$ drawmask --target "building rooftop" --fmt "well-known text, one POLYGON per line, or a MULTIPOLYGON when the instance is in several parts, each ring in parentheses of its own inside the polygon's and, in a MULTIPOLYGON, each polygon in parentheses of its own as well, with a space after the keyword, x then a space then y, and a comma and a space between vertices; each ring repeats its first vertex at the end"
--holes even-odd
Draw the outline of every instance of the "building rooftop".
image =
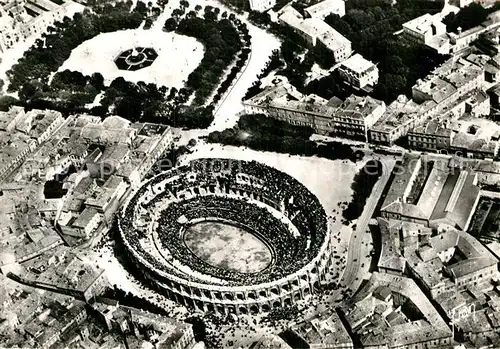
POLYGON ((313 318, 293 326, 291 329, 309 344, 310 347, 335 347, 347 344, 352 344, 352 341, 347 331, 344 327, 339 317, 335 311, 327 314, 320 314, 313 318))
POLYGON ((462 86, 470 82, 471 79, 484 74, 484 69, 477 65, 463 58, 458 58, 453 57, 437 68, 423 79, 419 79, 413 87, 413 95, 417 102, 421 102, 424 100, 432 100, 439 103, 458 91, 462 86), (426 95, 426 96, 422 101, 422 96, 416 94, 418 93, 426 95))
POLYGON ((367 60, 361 55, 358 53, 355 54, 341 63, 341 67, 346 67, 351 70, 357 72, 363 72, 375 66, 373 63, 367 60))
POLYGON ((353 94, 344 101, 334 98, 328 101, 316 95, 310 95, 305 97, 295 93, 294 89, 288 89, 286 85, 281 85, 267 89, 244 103, 260 106, 265 108, 269 107, 280 108, 305 112, 326 118, 341 117, 363 120, 374 112, 378 108, 385 108, 385 104, 381 101, 375 99, 368 96, 360 97, 353 94), (290 92, 294 93, 291 96, 290 92))
POLYGON ((416 133, 434 135, 440 136, 447 137, 451 136, 452 131, 445 126, 447 126, 445 122, 436 119, 432 119, 419 126, 415 127, 410 133, 416 133))
POLYGON ((285 341, 278 336, 269 334, 264 334, 263 336, 249 346, 248 345, 248 349, 292 349, 292 347, 288 345, 285 341))
POLYGON ((29 130, 29 135, 35 139, 41 136, 48 128, 52 123, 58 119, 62 119, 62 115, 60 112, 51 110, 38 110, 34 109, 25 114, 29 117, 33 118, 32 127, 30 131, 29 130))
POLYGON ((403 27, 413 31, 419 33, 423 34, 431 30, 433 25, 442 25, 440 15, 432 15, 426 12, 426 14, 411 20, 403 24, 403 27))
POLYGON ((324 0, 317 3, 306 8, 305 11, 311 15, 313 17, 326 12, 332 13, 336 9, 340 7, 340 6, 344 7, 344 0, 324 0))
POLYGON ((400 240, 399 233, 402 227, 401 225, 401 221, 389 220, 382 218, 377 218, 380 230, 382 243, 380 257, 377 266, 383 269, 388 269, 403 273, 405 269, 405 260, 400 253, 399 240, 400 240))
POLYGON ((424 111, 436 106, 435 101, 428 101, 421 105, 412 100, 408 100, 405 96, 401 95, 387 107, 386 111, 378 121, 373 125, 372 129, 376 131, 385 132, 389 132, 399 127, 409 123, 417 116, 424 111))
POLYGON ((472 211, 476 199, 479 194, 479 188, 476 184, 476 173, 456 168, 448 169, 443 161, 433 160, 433 167, 425 180, 421 194, 416 204, 407 202, 407 196, 410 192, 413 185, 413 179, 417 172, 427 168, 431 165, 427 160, 422 162, 419 155, 406 154, 401 165, 405 170, 397 173, 390 187, 385 200, 381 208, 382 211, 399 214, 409 218, 415 218, 427 221, 431 225, 442 223, 447 223, 453 226, 464 228, 472 211))
POLYGON ((62 288, 68 288, 84 292, 104 273, 104 269, 95 269, 81 260, 66 247, 59 247, 59 248, 45 253, 36 258, 29 260, 23 264, 28 269, 24 276, 27 279, 56 286, 62 288), (46 269, 50 264, 50 268, 47 272, 37 273, 30 271, 30 267, 35 266, 38 268, 42 267, 46 269))
POLYGON ((19 114, 24 113, 24 107, 13 106, 6 112, 0 111, 0 130, 4 131, 19 114))
POLYGON ((74 227, 83 229, 86 228, 89 223, 95 216, 99 212, 94 208, 90 207, 86 207, 80 214, 78 217, 72 224, 73 228, 74 227))
POLYGON ((299 31, 304 33, 314 41, 319 40, 329 49, 333 51, 350 44, 350 41, 321 19, 317 18, 311 18, 303 19, 298 17, 292 12, 285 12, 278 18, 283 22, 299 31))
MULTIPOLYGON (((465 232, 448 227, 432 238, 425 244, 415 249, 405 255, 412 270, 424 284, 431 289, 440 286, 450 286, 454 284, 453 279, 460 278, 472 274, 483 269, 497 264, 498 260, 477 240, 473 237, 465 232), (442 253, 450 250, 454 250, 453 256, 446 260, 442 259, 442 253), (461 256, 461 260, 457 261, 453 258, 457 253, 461 256), (443 270, 447 270, 446 274, 443 270)), ((463 297, 455 298, 452 303, 456 305, 463 301, 463 297)), ((443 309, 447 309, 445 303, 443 309)), ((440 297, 448 297, 444 295, 440 297)))
POLYGON ((344 307, 347 320, 351 328, 364 346, 384 345, 398 347, 408 346, 428 341, 429 342, 438 339, 451 338, 452 334, 446 323, 413 280, 408 278, 385 273, 374 272, 367 284, 350 299, 344 307), (375 291, 384 286, 388 287, 393 295, 398 294, 404 297, 394 297, 388 302, 380 300, 374 296, 375 291), (411 301, 413 306, 419 310, 420 314, 419 318, 407 318, 402 304, 405 299, 411 301), (394 321, 398 316, 393 312, 399 309, 399 313, 405 320, 394 321), (389 327, 387 319, 389 315, 394 324, 389 327), (358 315, 353 316, 354 312, 358 315))

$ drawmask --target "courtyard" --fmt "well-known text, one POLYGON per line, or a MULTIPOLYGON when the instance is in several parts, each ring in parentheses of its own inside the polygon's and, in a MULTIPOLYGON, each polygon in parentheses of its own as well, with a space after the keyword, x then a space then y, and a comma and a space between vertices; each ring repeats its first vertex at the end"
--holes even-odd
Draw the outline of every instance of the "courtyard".
POLYGON ((497 198, 481 197, 476 210, 472 219, 469 231, 475 237, 484 242, 500 242, 500 199, 497 198))

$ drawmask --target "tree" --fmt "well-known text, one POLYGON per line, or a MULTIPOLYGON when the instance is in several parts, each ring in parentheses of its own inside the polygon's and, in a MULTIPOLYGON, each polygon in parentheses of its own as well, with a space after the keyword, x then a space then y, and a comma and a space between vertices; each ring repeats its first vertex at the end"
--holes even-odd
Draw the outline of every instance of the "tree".
POLYGON ((19 102, 16 98, 9 96, 5 95, 7 96, 0 96, 0 111, 1 111, 5 112, 9 110, 11 106, 12 106, 19 102))
POLYGON ((23 101, 29 101, 34 97, 37 90, 36 86, 32 83, 31 82, 28 82, 24 83, 20 91, 19 92, 19 98, 23 101))
POLYGON ((96 72, 98 73, 93 73, 90 79, 90 84, 91 84, 99 91, 104 89, 104 79, 102 75, 103 74, 96 72))
POLYGON ((177 21, 175 18, 171 17, 172 18, 167 19, 164 26, 164 30, 168 32, 172 32, 172 31, 176 30, 177 26, 177 21))
POLYGON ((180 8, 177 8, 172 11, 172 16, 178 18, 184 15, 185 12, 184 9, 180 8))
POLYGON ((475 3, 471 3, 469 6, 462 8, 456 15, 453 11, 443 19, 443 23, 446 24, 448 32, 457 32, 460 27, 463 31, 468 30, 479 25, 486 20, 489 13, 490 12, 479 4, 475 3))

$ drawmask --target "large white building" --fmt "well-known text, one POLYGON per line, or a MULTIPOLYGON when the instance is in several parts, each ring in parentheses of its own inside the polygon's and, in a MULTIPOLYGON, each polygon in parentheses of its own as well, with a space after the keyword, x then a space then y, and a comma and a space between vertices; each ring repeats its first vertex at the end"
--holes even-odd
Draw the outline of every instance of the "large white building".
POLYGON ((49 0, 31 0, 27 1, 21 0, 12 0, 0 5, 0 58, 4 52, 19 43, 28 39, 41 36, 47 27, 67 16, 71 17, 74 13, 83 11, 84 6, 75 2, 68 0, 59 5, 49 0))
POLYGON ((419 79, 412 89, 412 100, 407 100, 405 96, 401 96, 387 107, 387 111, 370 130, 370 140, 375 143, 392 144, 398 139, 407 135, 409 131, 429 120, 435 119, 441 116, 460 105, 470 92, 478 89, 482 89, 485 79, 484 69, 463 58, 451 58, 436 69, 424 79, 419 79))
POLYGON ((280 16, 279 20, 281 24, 289 26, 298 34, 304 38, 311 46, 321 46, 330 51, 336 63, 341 62, 349 57, 352 53, 351 42, 324 21, 318 18, 302 18, 292 11, 287 11, 280 16))
POLYGON ((433 15, 427 14, 421 16, 407 22, 403 24, 403 31, 404 37, 412 41, 422 44, 427 44, 435 37, 446 33, 446 25, 441 22, 441 18, 440 14, 433 15))
POLYGON ((276 0, 249 0, 250 7, 252 11, 264 12, 270 9, 276 5, 276 0))
POLYGON ((305 14, 309 17, 314 18, 325 19, 329 15, 333 13, 338 15, 342 18, 345 14, 345 4, 344 0, 325 0, 318 3, 308 7, 304 10, 305 14))
POLYGON ((267 89, 243 103, 246 114, 261 113, 276 119, 284 121, 294 125, 308 126, 314 129, 317 134, 332 135, 366 141, 368 130, 376 123, 386 110, 386 106, 384 102, 368 97, 359 97, 353 94, 343 102, 334 97, 329 102, 316 95, 303 96, 290 85, 282 84, 267 89))
POLYGON ((357 89, 362 89, 368 85, 373 86, 377 84, 379 76, 379 72, 377 66, 371 62, 365 59, 360 54, 356 54, 341 63, 340 67, 338 69, 340 76, 350 85, 357 89))

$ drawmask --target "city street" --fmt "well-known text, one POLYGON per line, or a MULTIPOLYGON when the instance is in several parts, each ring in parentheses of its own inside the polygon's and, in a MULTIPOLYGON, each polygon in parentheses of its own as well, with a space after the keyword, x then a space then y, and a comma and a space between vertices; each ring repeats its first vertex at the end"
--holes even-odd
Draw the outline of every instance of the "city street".
MULTIPOLYGON (((339 284, 354 291, 358 288, 362 281, 364 276, 360 271, 363 262, 366 266, 371 261, 361 253, 367 251, 361 247, 368 228, 368 224, 374 213, 375 209, 386 186, 387 185, 396 162, 396 160, 384 158, 380 159, 383 164, 383 173, 381 177, 374 187, 370 196, 367 201, 362 214, 357 221, 356 230, 351 236, 349 243, 347 264, 339 284)), ((339 289, 331 298, 333 300, 339 299, 341 296, 339 289)))

